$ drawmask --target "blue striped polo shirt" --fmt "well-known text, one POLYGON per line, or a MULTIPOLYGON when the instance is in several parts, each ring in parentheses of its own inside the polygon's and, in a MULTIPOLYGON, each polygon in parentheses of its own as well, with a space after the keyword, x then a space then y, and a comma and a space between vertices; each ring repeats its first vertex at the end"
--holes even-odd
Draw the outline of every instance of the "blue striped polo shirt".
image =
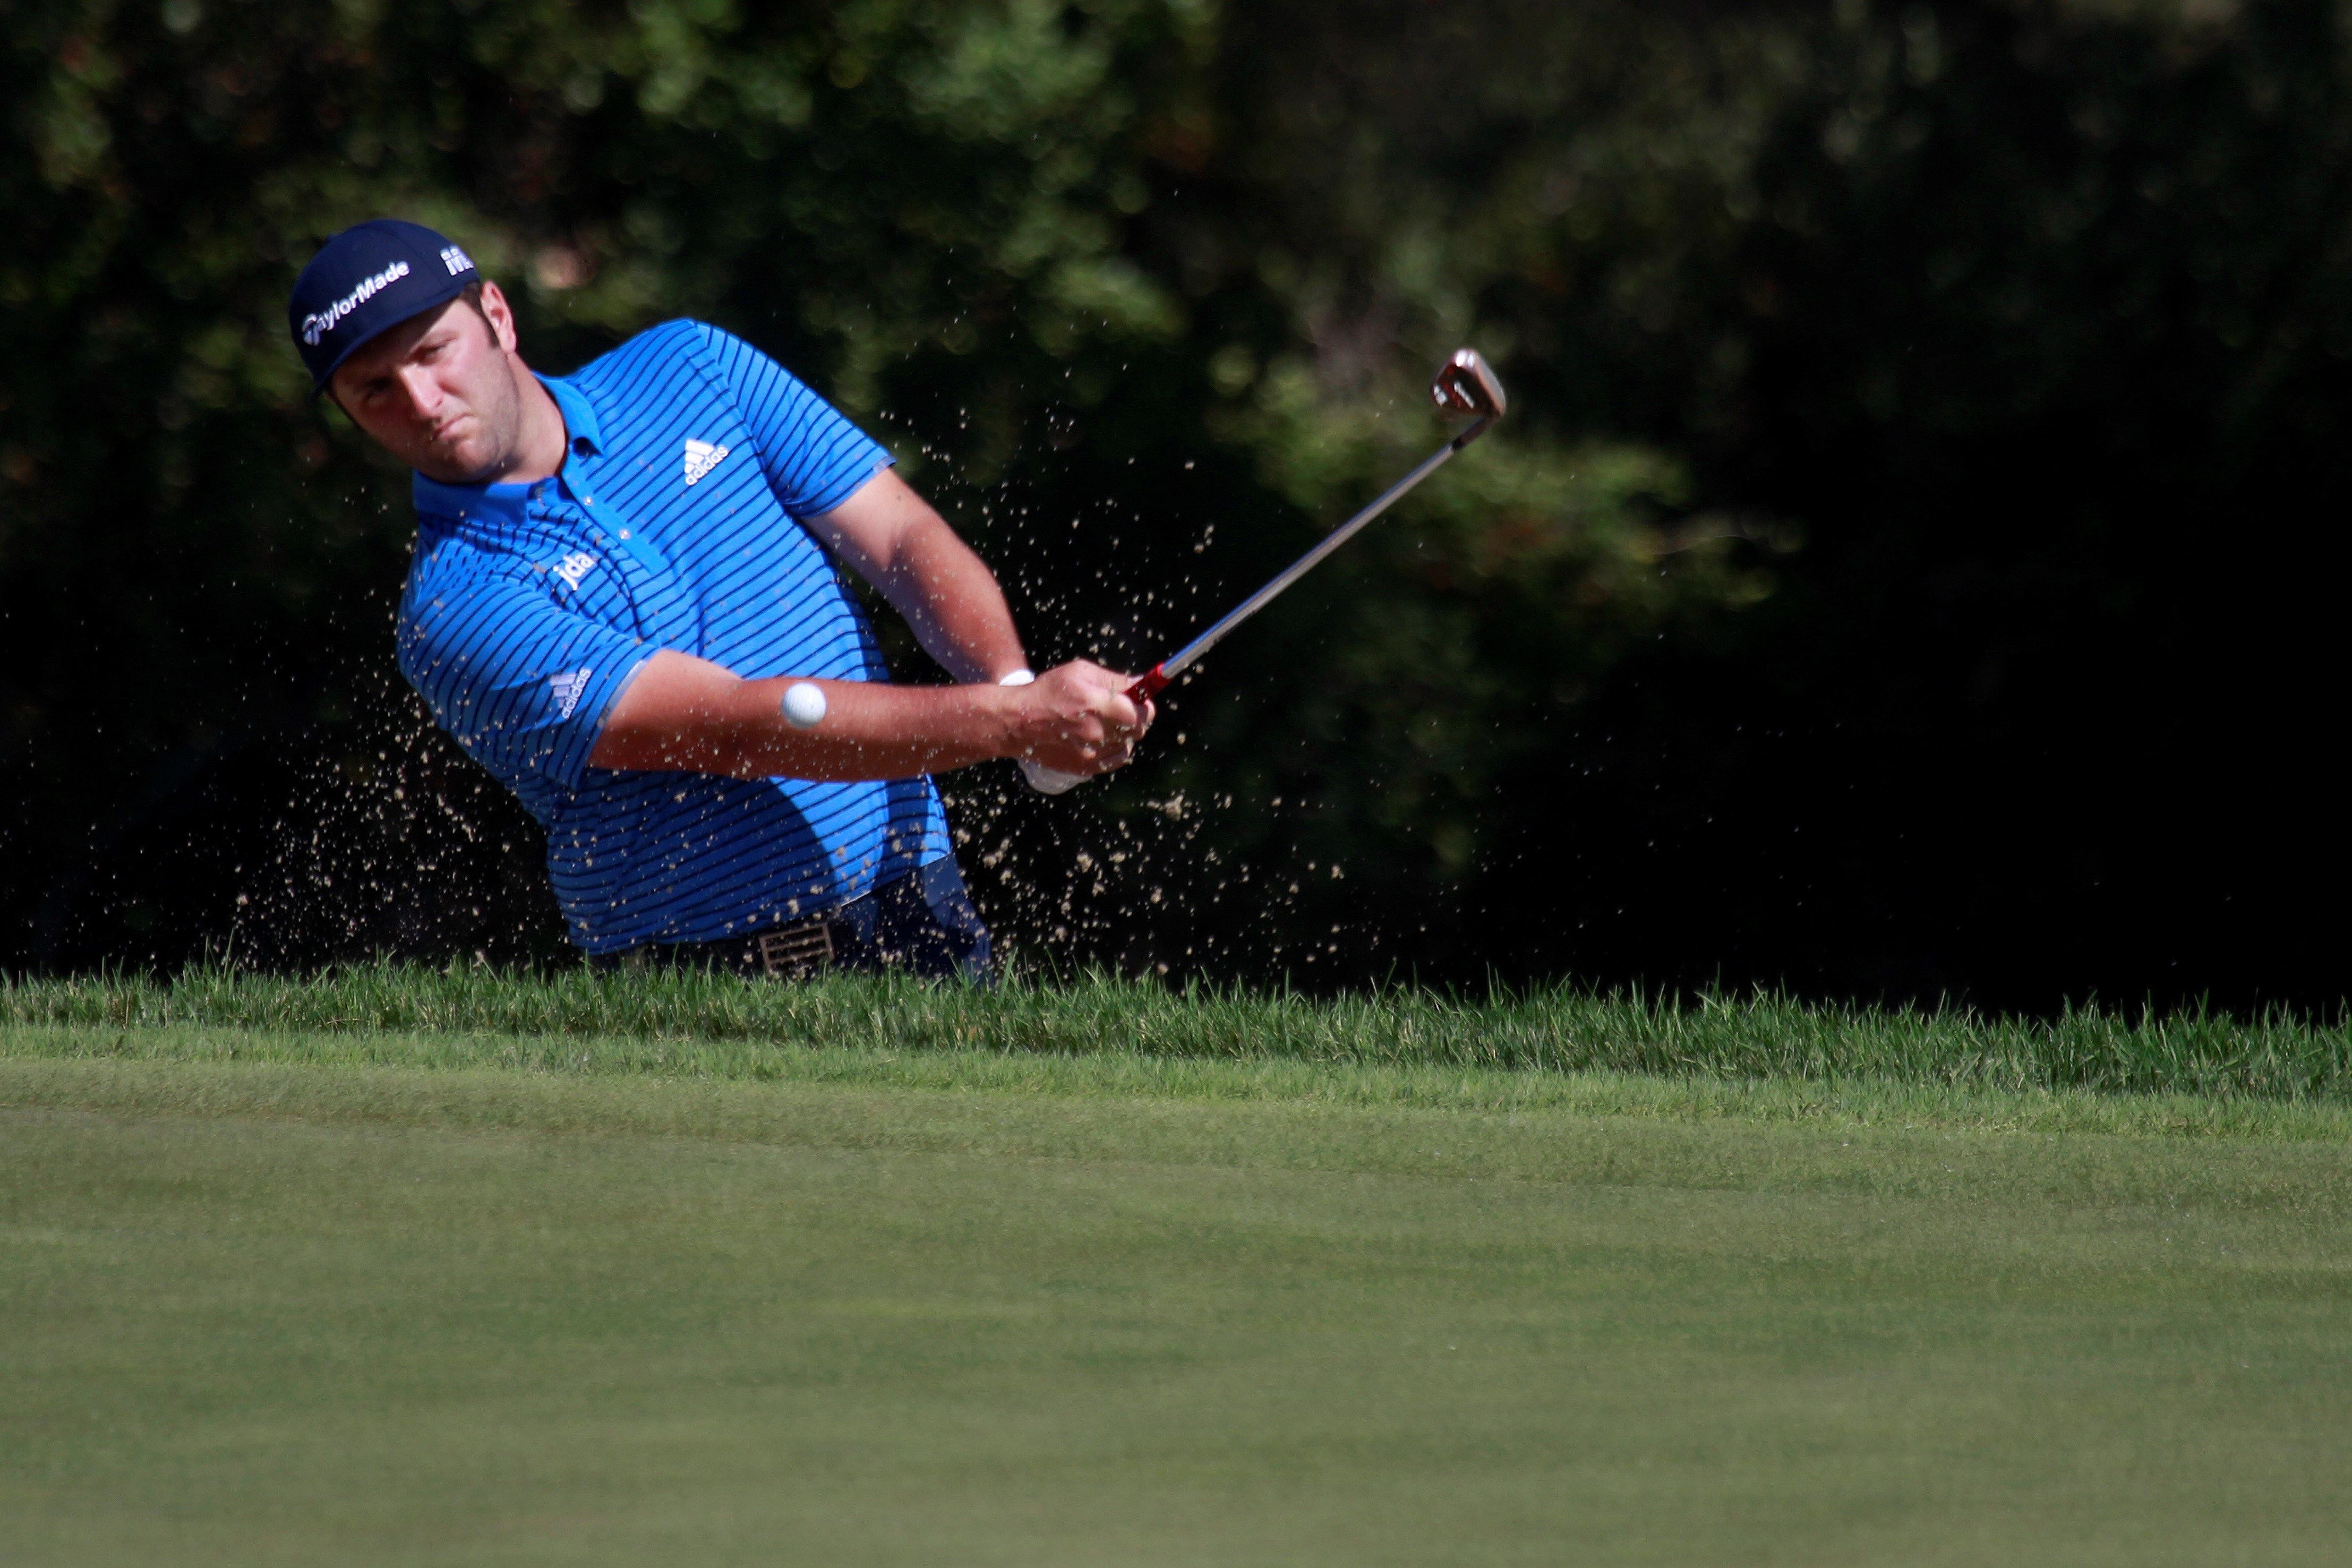
POLYGON ((397 617, 398 664, 443 727, 547 827, 550 877, 572 940, 592 954, 651 942, 712 940, 827 908, 950 852, 942 804, 929 778, 846 784, 596 768, 587 763, 613 703, 645 660, 664 648, 698 655, 747 678, 789 674, 849 680, 888 679, 872 631, 824 549, 797 519, 835 508, 891 460, 887 453, 773 361, 719 329, 683 320, 651 329, 567 378, 541 378, 562 411, 569 449, 562 471, 539 484, 450 486, 416 476, 417 548, 397 617))

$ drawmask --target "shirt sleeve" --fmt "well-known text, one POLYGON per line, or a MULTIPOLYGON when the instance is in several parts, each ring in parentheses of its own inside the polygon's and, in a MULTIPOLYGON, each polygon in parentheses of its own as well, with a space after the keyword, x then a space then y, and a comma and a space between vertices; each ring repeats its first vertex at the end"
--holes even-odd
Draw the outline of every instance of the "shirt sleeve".
POLYGON ((866 483, 877 470, 896 461, 887 451, 772 360, 720 329, 697 322, 711 371, 757 444, 759 461, 771 488, 789 513, 804 517, 832 510, 866 483))
POLYGON ((478 761, 511 788, 532 780, 576 790, 614 699, 656 645, 561 608, 539 584, 495 574, 455 582, 417 584, 402 618, 397 657, 403 673, 424 698, 436 721, 478 761))

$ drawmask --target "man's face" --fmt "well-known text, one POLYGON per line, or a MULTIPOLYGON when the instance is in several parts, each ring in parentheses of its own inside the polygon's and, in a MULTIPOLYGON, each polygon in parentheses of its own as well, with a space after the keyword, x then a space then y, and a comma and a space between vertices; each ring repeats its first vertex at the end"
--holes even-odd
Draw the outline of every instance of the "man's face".
POLYGON ((510 310, 495 284, 484 283, 480 314, 461 297, 387 330, 354 352, 336 371, 330 388, 338 403, 368 435, 409 466, 443 483, 471 485, 496 481, 516 465, 522 423, 520 376, 529 373, 515 356, 517 342, 510 310))

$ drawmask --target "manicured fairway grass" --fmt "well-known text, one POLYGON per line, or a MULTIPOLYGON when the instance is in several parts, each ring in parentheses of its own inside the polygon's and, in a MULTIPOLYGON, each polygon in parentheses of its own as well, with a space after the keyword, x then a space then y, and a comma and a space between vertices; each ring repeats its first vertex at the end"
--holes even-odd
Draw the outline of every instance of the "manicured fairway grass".
POLYGON ((1672 1077, 1238 1049, 1204 1058, 893 1043, 893 1030, 1009 1028, 956 998, 846 988, 819 999, 840 1031, 629 1030, 573 1036, 381 1027, 383 1019, 39 1022, 0 1023, 0 1561, 35 1563, 1857 1563, 2337 1562, 2352 1530, 2352 1124, 2333 1094, 2124 1097, 1979 1077, 1672 1077))

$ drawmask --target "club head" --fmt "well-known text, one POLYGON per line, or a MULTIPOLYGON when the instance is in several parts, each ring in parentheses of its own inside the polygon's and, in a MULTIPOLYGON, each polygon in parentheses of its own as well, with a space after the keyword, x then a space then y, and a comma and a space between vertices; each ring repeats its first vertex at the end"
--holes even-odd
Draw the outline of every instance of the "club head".
POLYGON ((1500 418, 1507 409, 1507 398, 1501 383, 1482 356, 1470 348, 1458 349, 1439 372, 1432 387, 1432 396, 1439 410, 1473 416, 1487 423, 1500 418))

